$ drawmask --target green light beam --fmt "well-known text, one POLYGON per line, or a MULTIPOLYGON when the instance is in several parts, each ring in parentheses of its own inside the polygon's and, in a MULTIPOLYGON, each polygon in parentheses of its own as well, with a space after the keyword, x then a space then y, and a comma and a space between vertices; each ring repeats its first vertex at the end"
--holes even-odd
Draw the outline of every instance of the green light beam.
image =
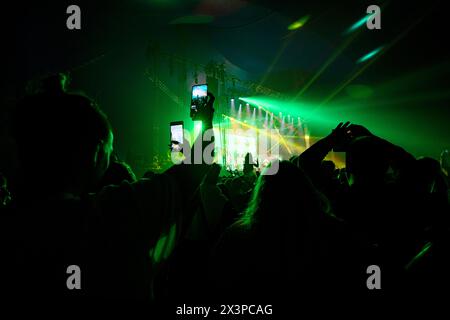
POLYGON ((350 34, 351 33, 358 29, 367 23, 367 22, 371 17, 375 16, 375 12, 374 14, 368 14, 356 22, 349 28, 344 32, 344 35, 350 34))
POLYGON ((325 63, 308 82, 295 96, 292 100, 293 101, 297 100, 300 96, 302 96, 307 89, 320 77, 323 73, 342 53, 350 44, 360 33, 356 33, 351 37, 346 40, 333 54, 325 63))
POLYGON ((349 79, 345 81, 320 104, 316 107, 319 108, 326 104, 336 96, 342 90, 350 83, 366 70, 370 66, 375 62, 382 56, 399 41, 403 38, 416 26, 431 12, 431 9, 422 16, 416 20, 413 24, 408 27, 400 34, 388 45, 387 45, 383 51, 378 54, 370 61, 366 64, 360 69, 355 72, 349 79))
POLYGON ((356 63, 361 63, 370 59, 376 55, 380 52, 382 51, 383 47, 382 45, 381 47, 377 48, 366 54, 359 59, 358 59, 356 63))

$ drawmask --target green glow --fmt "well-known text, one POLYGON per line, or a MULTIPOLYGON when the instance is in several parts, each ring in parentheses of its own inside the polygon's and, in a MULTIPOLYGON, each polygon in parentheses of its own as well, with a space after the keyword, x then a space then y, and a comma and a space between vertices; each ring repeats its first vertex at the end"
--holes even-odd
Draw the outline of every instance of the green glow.
POLYGON ((428 253, 431 248, 432 245, 431 242, 428 242, 428 243, 424 245, 419 253, 409 262, 405 268, 407 270, 408 270, 415 264, 427 253, 428 253))
POLYGON ((194 121, 194 131, 193 142, 195 141, 201 132, 202 130, 202 121, 194 121))
POLYGON ((296 102, 271 97, 261 96, 253 96, 255 97, 250 97, 238 98, 241 100, 253 105, 261 106, 261 108, 267 111, 274 113, 274 117, 278 117, 280 111, 284 114, 289 114, 294 117, 310 117, 310 111, 313 105, 302 102, 294 101, 296 102))
POLYGON ((162 261, 167 259, 172 252, 175 247, 176 239, 176 224, 172 224, 170 228, 168 233, 161 235, 156 244, 149 252, 149 256, 151 257, 153 263, 159 263, 162 261))
POLYGON ((373 14, 369 14, 365 16, 353 24, 345 33, 345 34, 349 34, 356 30, 357 29, 361 27, 365 24, 366 24, 369 19, 373 16, 375 15, 375 13, 373 14))
POLYGON ((364 85, 354 84, 356 85, 348 85, 345 89, 345 90, 349 96, 350 97, 356 99, 363 99, 368 98, 373 95, 373 90, 371 87, 364 85))
POLYGON ((309 15, 307 15, 297 20, 288 26, 288 30, 294 30, 298 29, 306 24, 306 23, 309 19, 309 15))
MULTIPOLYGON (((287 141, 276 131, 270 131, 253 126, 228 116, 224 116, 228 119, 235 125, 239 125, 243 130, 251 129, 256 133, 255 137, 259 135, 259 138, 263 137, 266 139, 272 139, 270 140, 279 145, 279 144, 283 144, 287 150, 296 150, 296 153, 300 153, 304 151, 304 148, 296 143, 291 141, 287 141)), ((276 145, 274 143, 270 151, 274 154, 276 145)), ((250 134, 246 136, 252 136, 251 132, 250 134)), ((249 152, 253 152, 250 149, 249 152)))
POLYGON ((359 59, 356 63, 361 63, 370 59, 379 53, 383 48, 384 47, 380 47, 368 53, 359 59))
POLYGON ((227 162, 232 170, 242 170, 245 157, 246 153, 251 153, 254 159, 258 158, 257 157, 257 134, 256 130, 246 130, 241 132, 237 131, 233 131, 230 133, 228 133, 226 138, 228 147, 226 155, 227 162), (245 131, 245 135, 243 134, 245 131))

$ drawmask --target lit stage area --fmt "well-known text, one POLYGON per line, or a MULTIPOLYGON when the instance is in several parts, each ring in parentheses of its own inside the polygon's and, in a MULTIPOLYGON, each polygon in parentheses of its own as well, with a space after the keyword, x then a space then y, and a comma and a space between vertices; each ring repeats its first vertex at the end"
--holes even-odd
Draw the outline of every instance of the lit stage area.
MULTIPOLYGON (((228 104, 224 109, 228 108, 228 112, 216 116, 214 132, 215 136, 215 162, 224 166, 225 170, 231 172, 242 171, 246 155, 251 154, 251 161, 259 172, 273 160, 288 160, 300 154, 319 138, 311 137, 306 120, 302 121, 302 117, 271 110, 269 106, 260 98, 230 98, 228 104)), ((339 169, 344 166, 344 154, 331 152, 326 159, 333 161, 339 169)), ((194 134, 191 136, 196 138, 200 130, 201 122, 196 122, 194 126, 194 134)))

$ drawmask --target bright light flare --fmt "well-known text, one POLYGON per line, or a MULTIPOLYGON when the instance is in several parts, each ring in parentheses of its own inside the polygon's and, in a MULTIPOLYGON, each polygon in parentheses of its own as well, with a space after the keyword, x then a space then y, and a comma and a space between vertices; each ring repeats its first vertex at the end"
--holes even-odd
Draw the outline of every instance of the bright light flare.
POLYGON ((305 25, 308 20, 309 20, 310 16, 308 15, 306 15, 290 24, 288 27, 288 30, 292 31, 300 28, 305 25))
POLYGON ((361 63, 366 61, 372 58, 376 55, 382 51, 383 47, 378 47, 380 48, 377 48, 363 56, 359 59, 358 59, 356 63, 361 63))

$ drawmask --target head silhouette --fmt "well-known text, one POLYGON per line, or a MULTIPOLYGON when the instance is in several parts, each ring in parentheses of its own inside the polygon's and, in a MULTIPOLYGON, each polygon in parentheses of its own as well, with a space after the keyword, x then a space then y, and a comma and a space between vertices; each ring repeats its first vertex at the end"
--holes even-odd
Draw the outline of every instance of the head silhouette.
POLYGON ((330 160, 323 160, 321 164, 321 173, 323 177, 330 179, 335 177, 336 175, 336 167, 334 162, 330 160))
POLYGON ((384 181, 385 175, 389 167, 389 163, 384 142, 377 137, 367 136, 357 138, 350 143, 346 153, 346 166, 347 172, 350 176, 351 183, 365 184, 365 185, 382 183, 384 181))
POLYGON ((112 160, 100 183, 100 187, 111 185, 120 185, 124 181, 131 183, 136 181, 137 179, 135 175, 130 166, 126 163, 122 161, 116 160, 112 160))
POLYGON ((58 94, 50 93, 41 93, 25 97, 19 102, 14 115, 14 133, 17 145, 20 164, 27 180, 38 181, 41 186, 48 191, 81 193, 90 189, 99 181, 109 166, 109 159, 112 151, 113 137, 110 125, 106 117, 95 105, 90 99, 84 96, 59 92, 58 94))
POLYGON ((443 177, 439 161, 436 160, 429 157, 421 157, 416 160, 415 165, 415 174, 411 183, 415 188, 415 190, 419 192, 424 194, 429 193, 446 193, 447 188, 443 177))
POLYGON ((316 213, 325 209, 323 199, 313 186, 304 172, 289 161, 280 161, 277 174, 271 175, 260 175, 258 179, 249 205, 241 221, 245 224, 253 226, 264 225, 268 227, 278 225, 288 224, 294 222, 299 223, 304 219, 308 219, 307 215, 312 212, 316 213))
POLYGON ((244 174, 253 172, 254 168, 253 157, 251 153, 247 153, 245 156, 244 164, 243 166, 243 170, 244 174))

